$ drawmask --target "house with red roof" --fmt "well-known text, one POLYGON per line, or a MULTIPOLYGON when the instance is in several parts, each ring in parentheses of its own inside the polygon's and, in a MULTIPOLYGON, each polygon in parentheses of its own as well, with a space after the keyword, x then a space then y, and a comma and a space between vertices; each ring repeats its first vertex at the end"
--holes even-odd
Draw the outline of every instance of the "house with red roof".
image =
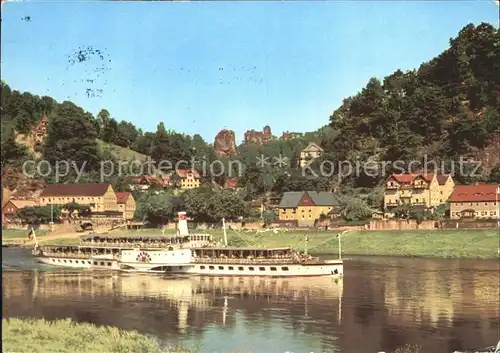
POLYGON ((164 186, 164 181, 160 178, 155 176, 145 175, 138 176, 129 176, 125 179, 129 186, 131 190, 137 190, 144 191, 154 186, 161 188, 165 187, 164 186))
POLYGON ((429 209, 446 203, 454 189, 454 181, 450 175, 441 175, 429 173, 416 173, 412 174, 393 174, 386 180, 384 195, 384 209, 389 212, 391 208, 406 204, 416 206, 422 206, 429 209))
POLYGON ((462 219, 466 218, 473 219, 500 219, 500 206, 499 202, 500 198, 500 185, 496 184, 478 184, 474 185, 457 185, 454 190, 449 200, 450 210, 450 219, 462 219))
POLYGON ((34 200, 21 200, 9 199, 2 207, 2 219, 5 220, 5 224, 9 220, 15 219, 16 217, 18 212, 22 209, 26 207, 33 207, 38 205, 36 201, 34 200))
POLYGON ((122 212, 124 219, 129 220, 133 220, 134 218, 136 207, 136 202, 133 196, 130 192, 115 192, 117 200, 118 208, 118 212, 122 212))
POLYGON ((194 169, 178 169, 173 173, 171 178, 175 186, 183 190, 191 189, 199 187, 201 182, 201 177, 199 173, 194 169))

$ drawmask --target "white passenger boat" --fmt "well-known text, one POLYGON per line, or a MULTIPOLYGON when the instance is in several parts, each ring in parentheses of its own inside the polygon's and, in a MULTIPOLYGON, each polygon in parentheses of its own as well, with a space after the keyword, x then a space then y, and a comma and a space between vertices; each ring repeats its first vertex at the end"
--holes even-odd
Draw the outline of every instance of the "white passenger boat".
POLYGON ((116 270, 134 272, 186 274, 216 276, 260 276, 283 277, 312 276, 343 276, 343 261, 339 259, 321 260, 306 253, 300 253, 288 247, 268 249, 255 247, 239 248, 216 244, 208 234, 189 234, 184 211, 179 213, 178 233, 176 236, 154 235, 144 235, 140 233, 136 235, 91 235, 81 238, 80 245, 55 245, 41 246, 36 243, 33 255, 42 263, 63 267, 116 270))

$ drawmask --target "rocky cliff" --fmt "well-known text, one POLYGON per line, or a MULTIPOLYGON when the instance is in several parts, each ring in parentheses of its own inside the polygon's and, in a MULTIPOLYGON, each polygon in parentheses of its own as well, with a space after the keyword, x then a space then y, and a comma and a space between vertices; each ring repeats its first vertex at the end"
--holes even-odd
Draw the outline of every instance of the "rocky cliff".
POLYGON ((273 139, 272 132, 271 134, 271 129, 269 126, 265 126, 262 131, 250 130, 246 131, 244 135, 244 142, 246 145, 253 144, 261 145, 266 143, 273 139))
POLYGON ((236 155, 236 143, 235 134, 233 130, 223 129, 216 135, 214 143, 216 154, 218 158, 228 157, 236 155))

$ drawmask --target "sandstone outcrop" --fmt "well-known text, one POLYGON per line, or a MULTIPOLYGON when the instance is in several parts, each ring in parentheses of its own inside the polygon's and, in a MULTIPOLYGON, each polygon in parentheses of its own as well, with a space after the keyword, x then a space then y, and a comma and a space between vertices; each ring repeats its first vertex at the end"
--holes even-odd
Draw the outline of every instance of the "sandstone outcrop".
POLYGON ((236 143, 235 134, 233 130, 223 129, 216 135, 214 143, 216 154, 218 158, 228 157, 236 155, 236 143))

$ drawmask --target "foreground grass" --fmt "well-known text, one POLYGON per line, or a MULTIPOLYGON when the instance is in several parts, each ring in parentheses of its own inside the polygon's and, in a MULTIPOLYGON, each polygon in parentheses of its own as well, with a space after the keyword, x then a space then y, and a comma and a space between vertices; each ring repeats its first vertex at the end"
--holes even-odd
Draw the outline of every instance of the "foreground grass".
MULTIPOLYGON (((2 320, 2 338, 3 352, 29 353, 50 353, 54 352, 61 353, 90 352, 115 353, 198 353, 181 347, 163 349, 151 338, 136 331, 127 331, 112 327, 100 327, 86 323, 76 323, 68 319, 50 322, 43 319, 27 319, 11 318, 2 320)), ((418 346, 407 345, 397 349, 394 353, 422 353, 418 346)))
POLYGON ((68 319, 51 322, 41 319, 25 319, 11 318, 2 320, 2 338, 3 352, 43 353, 52 352, 64 353, 85 352, 122 353, 189 353, 189 351, 182 348, 175 348, 164 350, 151 338, 134 331, 126 331, 111 327, 98 327, 94 325, 85 323, 75 323, 68 319))
MULTIPOLYGON (((499 230, 491 229, 469 230, 461 229, 445 230, 369 231, 352 231, 342 236, 342 255, 363 255, 398 256, 440 258, 487 259, 500 259, 499 249, 500 235, 499 230)), ((301 251, 305 249, 305 237, 308 236, 308 251, 317 254, 338 254, 338 240, 336 231, 323 231, 313 230, 293 231, 273 233, 272 231, 262 233, 227 230, 228 244, 232 246, 273 248, 290 246, 301 251)), ((79 243, 79 238, 54 238, 43 242, 43 244, 56 244, 75 245, 79 243)), ((129 235, 140 234, 162 234, 157 230, 147 230, 131 231, 117 230, 112 234, 125 234, 129 235)), ((200 233, 211 233, 216 241, 223 241, 223 233, 220 229, 215 231, 200 231, 200 233)))

